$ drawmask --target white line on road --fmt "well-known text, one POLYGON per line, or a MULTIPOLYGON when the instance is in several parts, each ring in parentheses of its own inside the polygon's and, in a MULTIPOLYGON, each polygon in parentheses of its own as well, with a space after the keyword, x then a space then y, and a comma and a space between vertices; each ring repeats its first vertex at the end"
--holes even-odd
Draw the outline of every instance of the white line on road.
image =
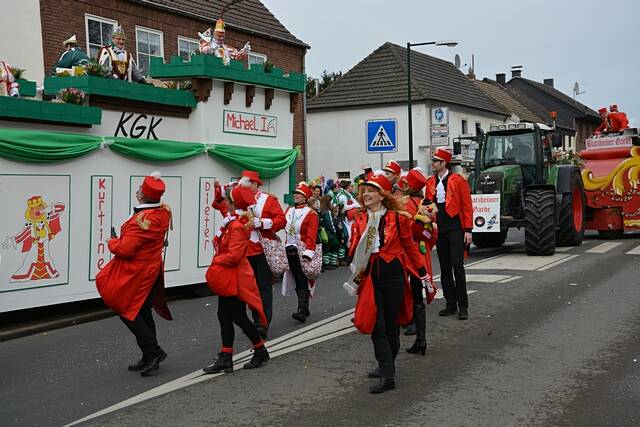
MULTIPOLYGON (((466 274, 466 282, 489 283, 506 283, 513 280, 520 278, 522 276, 499 275, 495 274, 466 274)), ((440 281, 438 278, 436 281, 440 281)))
POLYGON ((550 264, 554 264, 563 259, 571 256, 567 254, 556 254, 549 256, 534 257, 519 253, 503 254, 496 257, 486 259, 466 266, 469 269, 502 270, 518 270, 533 271, 538 270, 550 264))
MULTIPOLYGON (((441 289, 438 289, 436 295, 434 299, 443 299, 444 297, 444 296, 441 289)), ((479 291, 476 290, 468 290, 466 295, 470 295, 479 291)))
MULTIPOLYGON (((354 309, 351 309, 291 332, 268 343, 271 359, 355 331, 351 320, 354 309)), ((73 426, 101 416, 165 394, 183 388, 224 375, 223 373, 210 375, 204 374, 200 369, 182 377, 161 385, 131 398, 111 406, 67 425, 73 426)), ((251 352, 247 350, 234 356, 234 364, 238 365, 242 362, 248 361, 251 352)))
POLYGON ((579 257, 579 255, 569 255, 571 256, 566 256, 563 258, 555 262, 542 267, 537 270, 538 271, 545 271, 553 267, 555 267, 563 263, 575 258, 579 257))
POLYGON ((631 255, 640 255, 640 246, 638 246, 633 249, 627 252, 626 253, 626 254, 631 255))
POLYGON ((605 253, 617 247, 623 243, 621 242, 606 242, 598 245, 586 251, 588 253, 605 253))
POLYGON ((506 279, 502 280, 496 283, 498 283, 502 284, 517 280, 522 278, 522 276, 513 276, 506 279))
POLYGON ((573 246, 568 246, 566 247, 556 247, 556 252, 566 252, 570 250, 576 248, 573 246))

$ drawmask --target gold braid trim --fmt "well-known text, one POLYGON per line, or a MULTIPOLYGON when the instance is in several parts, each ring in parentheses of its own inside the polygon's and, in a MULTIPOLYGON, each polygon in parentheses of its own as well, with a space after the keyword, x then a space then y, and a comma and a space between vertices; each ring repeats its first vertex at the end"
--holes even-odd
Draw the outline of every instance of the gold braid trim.
POLYGON ((146 231, 149 229, 150 223, 146 218, 147 214, 143 212, 140 212, 136 217, 136 222, 141 229, 146 231))

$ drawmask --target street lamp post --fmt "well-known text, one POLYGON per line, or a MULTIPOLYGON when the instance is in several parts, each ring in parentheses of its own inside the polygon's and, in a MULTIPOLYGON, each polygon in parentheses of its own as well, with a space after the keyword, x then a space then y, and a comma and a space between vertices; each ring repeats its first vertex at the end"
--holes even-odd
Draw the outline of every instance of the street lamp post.
POLYGON ((407 42, 407 77, 408 81, 407 83, 408 115, 408 138, 409 160, 409 169, 413 168, 413 143, 412 120, 412 103, 411 80, 411 47, 429 45, 433 45, 451 47, 455 47, 459 43, 452 41, 430 41, 432 42, 413 43, 407 42))

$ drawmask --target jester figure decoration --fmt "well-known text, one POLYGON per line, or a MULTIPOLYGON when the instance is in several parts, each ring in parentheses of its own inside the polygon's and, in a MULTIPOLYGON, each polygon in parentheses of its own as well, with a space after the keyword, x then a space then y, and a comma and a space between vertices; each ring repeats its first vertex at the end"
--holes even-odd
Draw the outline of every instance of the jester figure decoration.
POLYGON ((122 26, 118 26, 112 34, 112 42, 110 46, 106 46, 101 49, 98 55, 98 63, 111 72, 111 76, 115 79, 123 80, 140 83, 146 83, 144 77, 136 65, 130 52, 125 49, 126 36, 122 26))
POLYGON ((210 27, 203 33, 198 33, 200 40, 199 52, 203 54, 214 55, 221 58, 224 65, 229 65, 231 59, 238 60, 245 60, 251 50, 249 42, 246 43, 243 48, 239 50, 225 44, 225 24, 222 18, 217 20, 213 34, 210 27))
POLYGON ((49 243, 61 232, 60 217, 65 208, 64 203, 54 203, 50 208, 41 196, 37 195, 27 199, 27 208, 24 215, 26 222, 21 232, 14 236, 8 236, 3 245, 3 249, 19 248, 20 252, 26 254, 22 265, 12 276, 9 282, 22 282, 55 278, 60 275, 55 266, 49 248, 49 243))
POLYGON ((6 96, 19 97, 19 83, 17 82, 13 73, 13 69, 11 65, 3 61, 0 61, 0 96, 6 96))

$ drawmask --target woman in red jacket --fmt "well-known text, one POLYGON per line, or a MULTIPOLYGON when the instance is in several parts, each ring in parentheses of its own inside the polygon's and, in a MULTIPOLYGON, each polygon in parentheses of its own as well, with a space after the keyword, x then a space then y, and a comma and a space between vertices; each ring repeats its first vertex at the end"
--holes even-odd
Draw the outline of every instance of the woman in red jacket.
POLYGON ((380 172, 370 175, 364 183, 360 203, 364 208, 357 213, 352 229, 350 251, 352 277, 344 288, 356 288, 358 296, 353 323, 360 332, 371 335, 378 368, 369 373, 369 378, 379 378, 379 382, 369 388, 371 393, 381 393, 395 388, 395 360, 400 346, 399 333, 399 324, 408 324, 412 317, 412 305, 411 288, 407 278, 407 272, 416 275, 426 284, 427 276, 423 257, 418 250, 411 233, 411 221, 408 214, 403 211, 402 201, 391 194, 392 190, 391 182, 380 172))
POLYGON ((235 335, 234 323, 240 327, 253 344, 254 352, 252 359, 244 365, 245 369, 257 368, 269 360, 269 355, 254 323, 249 320, 246 313, 246 305, 258 312, 261 324, 266 327, 267 321, 253 271, 247 257, 249 238, 252 229, 246 214, 247 209, 255 203, 255 196, 249 187, 237 186, 227 191, 227 204, 230 214, 225 217, 220 236, 215 239, 216 253, 206 274, 206 281, 211 290, 220 297, 217 315, 220 323, 222 339, 222 348, 216 361, 202 370, 206 373, 218 373, 222 371, 229 373, 233 371, 233 346, 235 335))

